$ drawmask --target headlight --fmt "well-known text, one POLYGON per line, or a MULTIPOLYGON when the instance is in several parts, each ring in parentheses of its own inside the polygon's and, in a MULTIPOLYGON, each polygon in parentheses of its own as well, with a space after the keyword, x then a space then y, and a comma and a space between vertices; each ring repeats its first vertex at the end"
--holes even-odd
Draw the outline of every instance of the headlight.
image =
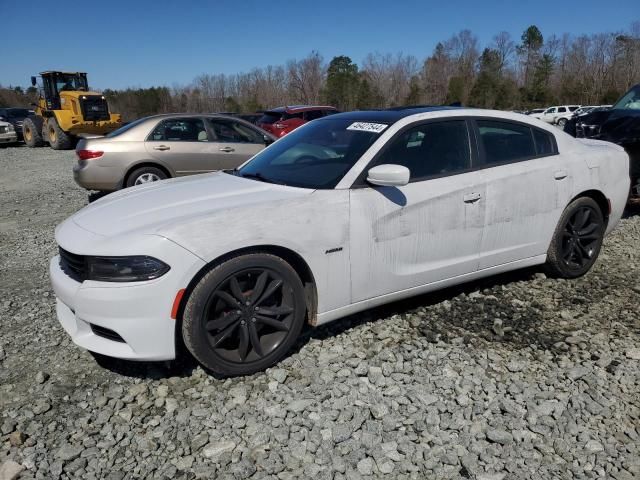
POLYGON ((90 280, 110 282, 130 282, 150 280, 160 277, 170 270, 170 267, 163 262, 155 258, 148 256, 125 256, 123 257, 87 257, 87 279, 90 280))
POLYGON ((15 129, 13 125, 14 124, 8 124, 8 126, 6 127, 9 132, 15 131, 15 129))

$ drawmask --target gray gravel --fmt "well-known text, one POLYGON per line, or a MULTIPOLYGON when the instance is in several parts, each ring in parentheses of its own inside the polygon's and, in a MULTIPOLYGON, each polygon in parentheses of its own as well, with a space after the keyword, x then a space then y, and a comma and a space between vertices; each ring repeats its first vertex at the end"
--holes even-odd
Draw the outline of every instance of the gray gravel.
POLYGON ((589 276, 573 281, 552 280, 535 270, 498 277, 363 313, 304 334, 294 352, 275 368, 249 377, 222 380, 213 378, 188 361, 177 364, 136 364, 95 357, 72 344, 55 319, 53 295, 48 282, 47 261, 55 252, 53 226, 86 203, 87 196, 72 180, 73 153, 43 149, 9 148, 0 150, 0 249, 2 321, 0 327, 0 479, 121 479, 268 478, 360 479, 387 475, 393 478, 466 478, 489 480, 524 478, 609 478, 621 480, 640 478, 640 215, 632 212, 606 242, 599 261, 589 276))

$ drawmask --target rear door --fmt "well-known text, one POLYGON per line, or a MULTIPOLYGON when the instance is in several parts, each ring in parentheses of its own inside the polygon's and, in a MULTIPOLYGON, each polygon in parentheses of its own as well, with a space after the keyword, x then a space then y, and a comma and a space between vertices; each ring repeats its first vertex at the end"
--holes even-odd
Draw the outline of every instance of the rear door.
POLYGON ((479 148, 479 172, 486 187, 486 199, 485 224, 480 251, 479 269, 483 269, 545 254, 552 234, 571 194, 571 170, 558 153, 554 136, 549 132, 521 123, 498 119, 478 118, 475 122, 479 148))
POLYGON ((203 117, 177 117, 161 120, 150 134, 145 143, 145 149, 153 158, 170 167, 177 176, 200 173, 211 171, 206 166, 210 161, 212 155, 213 147, 209 140, 210 135, 205 125, 203 117))
POLYGON ((210 133, 212 149, 212 155, 207 164, 202 166, 211 170, 232 169, 237 167, 266 147, 265 135, 258 129, 239 121, 223 118, 207 118, 207 125, 210 133))

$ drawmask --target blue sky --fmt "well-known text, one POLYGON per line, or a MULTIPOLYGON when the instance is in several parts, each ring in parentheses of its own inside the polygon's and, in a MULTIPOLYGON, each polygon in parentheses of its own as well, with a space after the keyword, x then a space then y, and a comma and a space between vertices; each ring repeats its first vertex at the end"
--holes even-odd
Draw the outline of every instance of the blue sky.
POLYGON ((465 28, 471 29, 485 46, 498 31, 507 30, 517 39, 528 25, 536 24, 545 35, 568 33, 577 34, 625 30, 635 20, 640 20, 640 0, 584 1, 543 0, 527 1, 517 0, 363 1, 359 0, 289 1, 250 0, 220 1, 111 0, 107 2, 86 2, 77 8, 42 1, 24 2, 0 0, 1 38, 6 39, 0 64, 0 84, 28 86, 30 75, 49 69, 87 70, 93 88, 145 87, 155 85, 185 85, 202 73, 233 73, 247 71, 256 66, 279 65, 317 49, 328 62, 334 55, 347 55, 358 63, 370 52, 413 54, 420 60, 431 53, 436 43, 465 28))

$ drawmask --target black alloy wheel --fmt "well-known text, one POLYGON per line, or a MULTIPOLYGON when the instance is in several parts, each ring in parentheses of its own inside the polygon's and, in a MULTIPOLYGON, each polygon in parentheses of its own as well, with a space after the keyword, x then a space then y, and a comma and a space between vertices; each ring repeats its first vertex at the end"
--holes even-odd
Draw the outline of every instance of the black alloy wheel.
POLYGON ((568 268, 575 269, 581 269, 591 261, 600 244, 602 223, 601 216, 597 210, 590 206, 582 206, 574 211, 567 222, 563 233, 562 250, 562 258, 568 268))
POLYGON ((601 209, 593 199, 586 197, 575 199, 566 209, 559 222, 547 254, 547 268, 552 275, 564 278, 575 278, 583 275, 588 272, 595 262, 599 254, 602 245, 606 224, 601 209))
POLYGON ((214 372, 224 375, 243 375, 264 369, 276 363, 291 347, 302 327, 306 310, 303 287, 295 271, 283 259, 267 254, 250 254, 231 259, 217 266, 204 276, 190 295, 183 317, 183 338, 187 347, 197 360, 214 372))
POLYGON ((254 361, 263 358, 272 352, 282 343, 291 327, 294 309, 292 288, 282 278, 278 273, 270 269, 263 268, 245 270, 232 275, 211 294, 202 321, 204 330, 208 331, 208 342, 218 355, 232 362, 241 363, 254 361))

